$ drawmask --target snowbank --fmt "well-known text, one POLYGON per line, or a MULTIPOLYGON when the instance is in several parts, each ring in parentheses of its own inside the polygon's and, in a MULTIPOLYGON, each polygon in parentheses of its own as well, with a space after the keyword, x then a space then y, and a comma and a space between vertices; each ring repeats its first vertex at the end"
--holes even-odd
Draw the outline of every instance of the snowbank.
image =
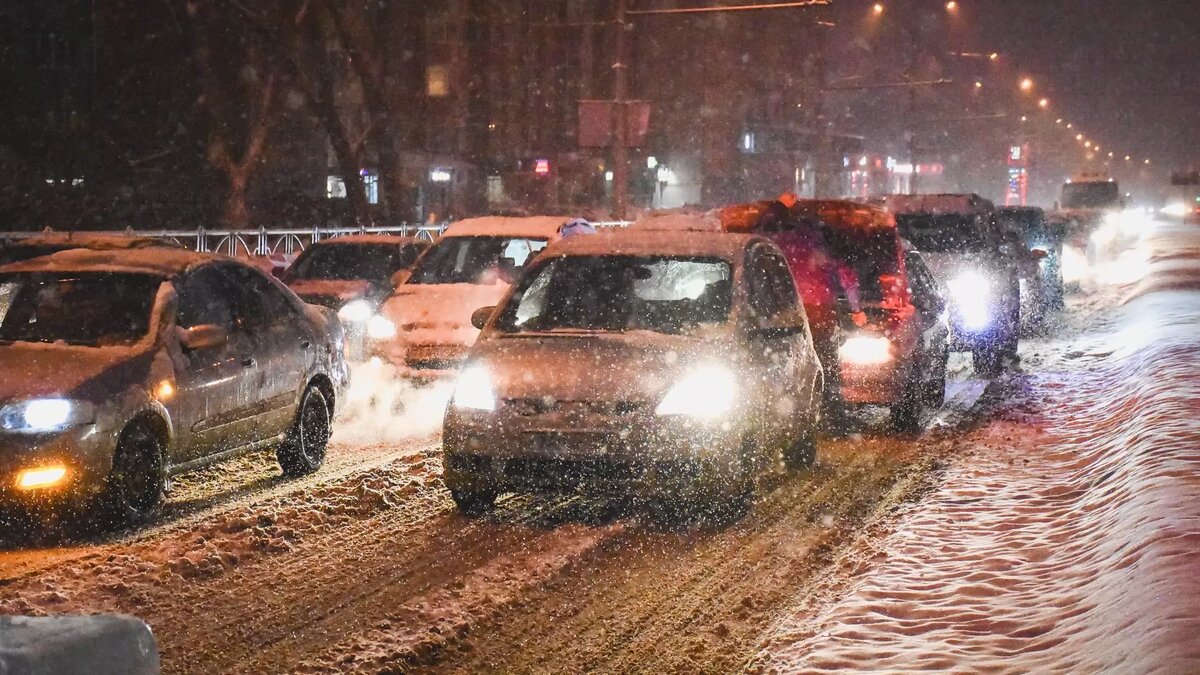
POLYGON ((1162 230, 1142 243, 1149 270, 1119 310, 1100 313, 1093 334, 1060 346, 1060 355, 1030 381, 1030 406, 974 435, 978 451, 949 471, 944 485, 903 520, 898 530, 879 544, 868 570, 817 619, 788 618, 773 630, 756 662, 759 670, 771 672, 957 670, 1007 672, 1200 672, 1200 429, 1194 413, 1200 405, 1200 330, 1200 233, 1162 230))

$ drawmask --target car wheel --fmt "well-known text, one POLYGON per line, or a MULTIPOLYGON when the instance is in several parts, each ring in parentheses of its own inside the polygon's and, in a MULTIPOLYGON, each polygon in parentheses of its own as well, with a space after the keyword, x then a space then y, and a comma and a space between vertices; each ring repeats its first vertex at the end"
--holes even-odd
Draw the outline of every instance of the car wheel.
POLYGON ((158 512, 164 500, 166 484, 166 475, 163 443, 152 430, 142 425, 135 424, 122 432, 118 442, 112 469, 103 495, 104 513, 115 526, 140 524, 149 520, 158 512))
POLYGON ((451 495, 459 511, 464 515, 470 517, 479 517, 491 510, 494 506, 497 494, 490 491, 466 490, 450 488, 451 495))
POLYGON ((318 388, 310 386, 303 395, 293 426, 289 429, 277 450, 277 459, 285 476, 294 477, 310 474, 318 470, 323 463, 331 431, 329 408, 325 397, 318 388))
POLYGON ((783 453, 784 467, 790 471, 810 468, 815 463, 817 451, 815 433, 812 427, 808 427, 783 453))
POLYGON ((920 414, 922 409, 923 395, 917 374, 913 372, 909 376, 901 395, 900 400, 892 405, 890 411, 892 428, 895 432, 905 434, 914 434, 920 432, 920 414))

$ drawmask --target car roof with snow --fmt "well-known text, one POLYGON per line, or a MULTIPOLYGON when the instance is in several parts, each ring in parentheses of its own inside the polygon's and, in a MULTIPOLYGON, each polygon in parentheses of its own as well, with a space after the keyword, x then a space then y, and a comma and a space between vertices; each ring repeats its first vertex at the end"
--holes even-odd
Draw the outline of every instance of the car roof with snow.
POLYGON ((345 245, 404 245, 413 244, 428 245, 429 242, 410 237, 381 233, 379 234, 355 234, 339 236, 314 242, 313 246, 345 245))
POLYGON ((452 224, 441 234, 443 238, 456 237, 500 236, 550 240, 558 237, 563 226, 573 218, 566 216, 506 217, 499 216, 488 216, 476 218, 465 219, 452 224))
POLYGON ((115 250, 73 249, 1 267, 3 273, 24 272, 104 272, 146 274, 164 277, 172 277, 204 263, 220 261, 235 262, 235 259, 210 253, 201 253, 182 248, 157 248, 125 249, 115 250))
POLYGON ((887 210, 898 215, 927 214, 971 214, 988 212, 995 208, 992 202, 976 194, 929 194, 901 195, 886 195, 881 200, 887 210))
POLYGON ((169 239, 151 236, 131 234, 54 232, 47 232, 10 241, 5 246, 54 246, 73 247, 101 250, 112 250, 150 248, 184 248, 182 244, 169 239))
POLYGON ((582 255, 587 256, 620 255, 637 256, 688 256, 721 258, 735 262, 741 259, 742 253, 751 242, 758 241, 770 244, 768 240, 756 235, 706 230, 668 230, 630 227, 625 229, 605 231, 592 234, 564 238, 552 244, 543 252, 541 257, 582 255))

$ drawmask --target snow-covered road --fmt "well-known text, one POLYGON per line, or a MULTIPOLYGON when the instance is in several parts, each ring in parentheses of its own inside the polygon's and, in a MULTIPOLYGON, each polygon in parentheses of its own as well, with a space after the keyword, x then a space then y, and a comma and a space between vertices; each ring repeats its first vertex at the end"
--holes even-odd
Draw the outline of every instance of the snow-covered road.
POLYGON ((960 370, 947 407, 929 420, 932 430, 920 439, 896 439, 864 427, 862 436, 821 443, 819 467, 806 473, 768 476, 751 513, 732 526, 671 531, 646 523, 629 504, 574 497, 502 499, 495 513, 475 521, 457 515, 439 479, 438 446, 418 428, 376 442, 390 428, 368 413, 345 419, 325 470, 301 481, 281 481, 265 459, 221 466, 178 485, 165 521, 136 535, 36 548, 10 541, 0 556, 0 612, 124 611, 147 619, 159 639, 166 672, 514 671, 518 672, 816 670, 1198 670, 1196 649, 1200 518, 1200 432, 1192 425, 1200 390, 1195 354, 1200 331, 1200 237, 1168 230, 1147 242, 1141 262, 1158 265, 1140 286, 1103 290, 1074 301, 1057 334, 1025 346, 1024 371, 986 386, 960 370))

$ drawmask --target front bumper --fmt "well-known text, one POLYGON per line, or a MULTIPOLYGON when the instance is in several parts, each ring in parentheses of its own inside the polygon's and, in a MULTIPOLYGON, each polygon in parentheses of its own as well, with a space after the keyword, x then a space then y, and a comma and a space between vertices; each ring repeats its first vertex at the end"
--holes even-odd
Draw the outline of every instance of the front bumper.
POLYGON ((455 377, 466 359, 470 346, 463 344, 410 344, 393 341, 374 341, 368 340, 366 344, 366 359, 377 358, 395 367, 398 376, 411 380, 427 382, 455 377))
POLYGON ((635 412, 579 413, 575 411, 528 415, 510 410, 506 404, 498 412, 487 413, 449 409, 442 438, 445 453, 444 480, 451 489, 475 491, 551 493, 583 488, 635 496, 691 497, 719 493, 738 483, 745 470, 743 431, 737 424, 700 424, 692 420, 657 417, 650 406, 635 412))
POLYGON ((108 434, 103 433, 94 425, 86 425, 53 434, 30 434, 0 433, 0 504, 23 504, 72 500, 94 494, 102 489, 111 470, 116 440, 108 434), (64 467, 66 472, 62 480, 51 485, 34 489, 21 489, 17 484, 23 470, 46 467, 64 467))

